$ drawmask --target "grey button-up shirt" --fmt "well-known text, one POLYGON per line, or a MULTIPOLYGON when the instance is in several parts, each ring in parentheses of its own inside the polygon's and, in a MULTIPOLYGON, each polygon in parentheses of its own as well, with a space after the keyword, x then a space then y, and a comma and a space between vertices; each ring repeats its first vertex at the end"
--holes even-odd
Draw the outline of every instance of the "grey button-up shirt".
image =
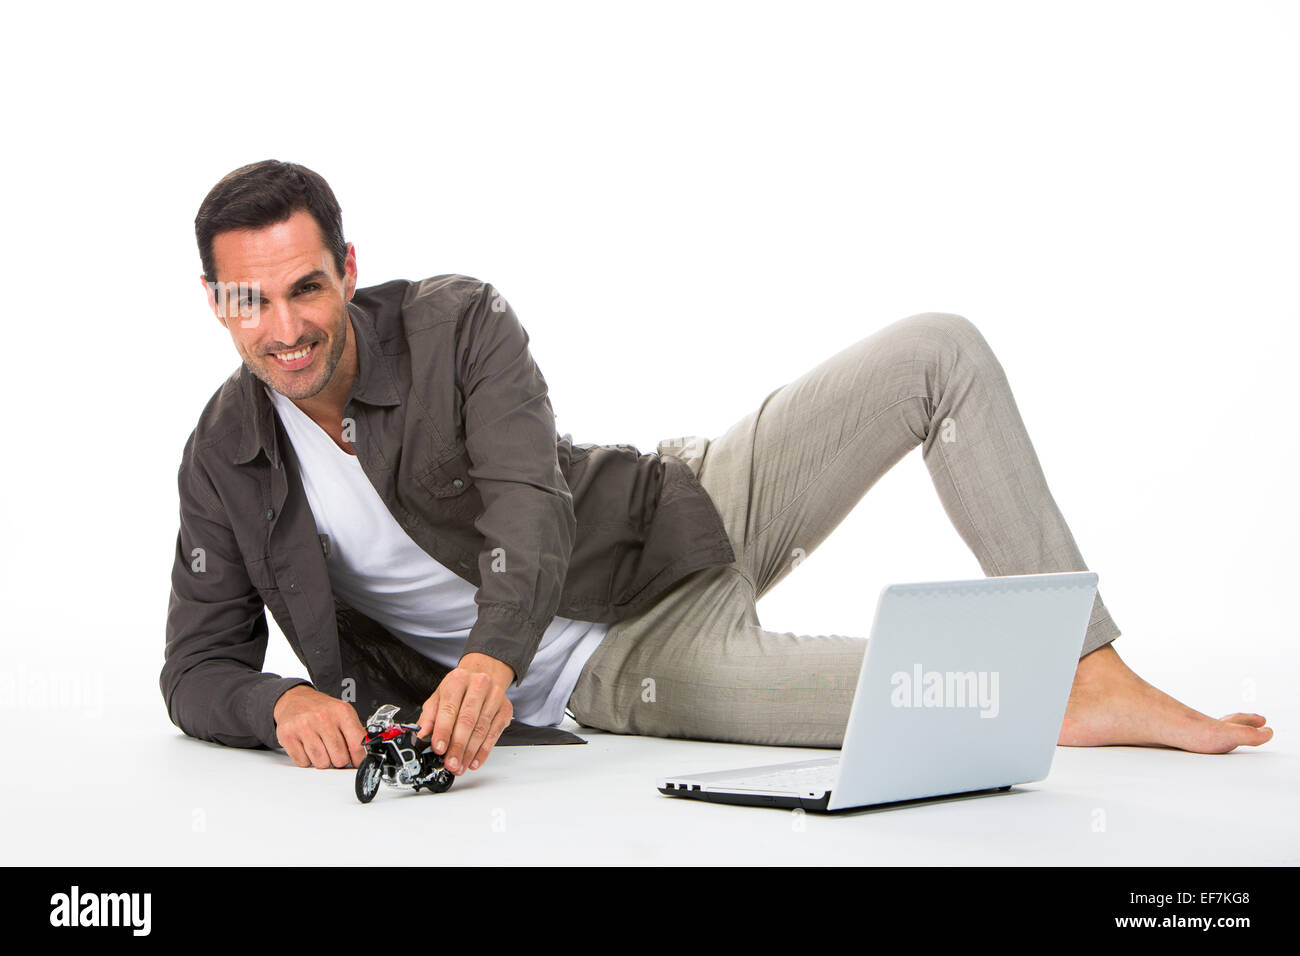
MULTIPOLYGON (((357 344, 359 370, 344 410, 344 425, 363 470, 403 530, 430 556, 477 587, 478 613, 465 647, 508 663, 522 681, 548 624, 557 616, 611 623, 638 613, 695 570, 736 560, 721 517, 685 460, 672 454, 643 454, 631 445, 573 445, 569 435, 558 436, 546 382, 528 350, 529 336, 504 298, 488 282, 450 273, 418 281, 397 280, 358 290, 347 306, 357 344)), ((160 687, 172 721, 188 735, 234 746, 278 746, 273 709, 282 692, 304 680, 262 672, 269 633, 264 610, 268 607, 318 690, 344 696, 334 601, 325 560, 328 541, 319 535, 300 477, 299 462, 260 381, 242 363, 208 402, 184 448, 178 475, 180 522, 172 573, 160 687)))

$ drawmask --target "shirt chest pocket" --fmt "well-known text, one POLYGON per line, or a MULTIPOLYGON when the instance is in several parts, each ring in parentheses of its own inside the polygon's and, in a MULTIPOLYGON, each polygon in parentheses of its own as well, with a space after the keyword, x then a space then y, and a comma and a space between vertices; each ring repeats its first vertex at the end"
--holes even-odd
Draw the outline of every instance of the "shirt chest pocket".
POLYGON ((456 508, 468 507, 477 502, 478 496, 474 493, 474 480, 469 474, 471 459, 461 446, 449 456, 429 467, 415 476, 418 483, 430 496, 456 508))

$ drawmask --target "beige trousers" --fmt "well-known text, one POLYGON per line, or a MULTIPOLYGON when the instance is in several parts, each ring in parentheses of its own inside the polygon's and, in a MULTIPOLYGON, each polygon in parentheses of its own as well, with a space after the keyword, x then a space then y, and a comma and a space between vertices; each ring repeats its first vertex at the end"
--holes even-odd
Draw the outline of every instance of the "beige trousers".
MULTIPOLYGON (((958 314, 922 313, 895 322, 839 352, 797 379, 775 390, 720 437, 665 439, 657 450, 686 459, 719 509, 738 557, 734 564, 704 569, 689 576, 645 612, 614 624, 581 673, 568 707, 579 723, 616 733, 791 746, 840 748, 867 639, 841 635, 802 635, 763 629, 754 604, 830 534, 882 475, 918 444, 946 512, 988 576, 1088 569, 1053 499, 1000 364, 976 326, 958 314)), ((1114 640, 1120 633, 1098 594, 1079 656, 1114 640)))

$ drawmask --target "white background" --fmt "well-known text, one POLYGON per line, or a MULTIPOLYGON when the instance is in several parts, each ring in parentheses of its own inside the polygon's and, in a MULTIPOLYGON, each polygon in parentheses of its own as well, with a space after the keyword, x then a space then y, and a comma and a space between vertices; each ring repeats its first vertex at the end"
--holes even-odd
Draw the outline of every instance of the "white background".
MULTIPOLYGON (((879 327, 917 311, 957 311, 979 326, 1002 362, 1053 492, 1123 634, 1115 646, 1141 675, 1205 712, 1261 711, 1278 730, 1265 751, 1295 767, 1288 713, 1296 688, 1296 368, 1300 224, 1300 7, 1284 3, 610 3, 344 4, 74 5, 6 11, 2 250, 9 349, 1 385, 6 413, 1 711, 7 741, 40 710, 85 732, 92 748, 116 758, 175 735, 157 688, 177 516, 176 466, 199 411, 240 359, 204 300, 192 219, 206 191, 230 169, 266 157, 303 163, 332 183, 365 285, 459 271, 494 283, 528 330, 562 430, 579 442, 628 442, 650 451, 662 436, 720 434, 774 388, 879 327)), ((834 535, 758 606, 767 629, 867 635, 878 590, 888 582, 981 576, 980 568, 948 522, 917 450, 884 477, 834 535)), ((0 797, 11 810, 67 795, 76 783, 56 773, 0 797)), ((303 673, 273 625, 268 670, 303 673)))

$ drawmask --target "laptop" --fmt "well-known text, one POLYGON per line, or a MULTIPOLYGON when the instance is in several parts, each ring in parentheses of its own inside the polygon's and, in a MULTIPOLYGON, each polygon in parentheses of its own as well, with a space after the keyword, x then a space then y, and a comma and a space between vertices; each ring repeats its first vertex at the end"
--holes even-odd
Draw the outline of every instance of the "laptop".
POLYGON ((1086 571, 988 577, 974 580, 896 584, 882 589, 840 752, 835 757, 660 778, 658 790, 665 795, 716 802, 826 812, 935 797, 1008 789, 1013 785, 1043 780, 1049 773, 1097 588, 1097 573, 1086 571))

